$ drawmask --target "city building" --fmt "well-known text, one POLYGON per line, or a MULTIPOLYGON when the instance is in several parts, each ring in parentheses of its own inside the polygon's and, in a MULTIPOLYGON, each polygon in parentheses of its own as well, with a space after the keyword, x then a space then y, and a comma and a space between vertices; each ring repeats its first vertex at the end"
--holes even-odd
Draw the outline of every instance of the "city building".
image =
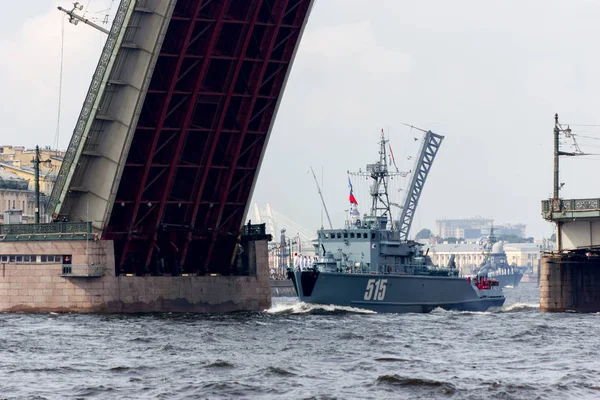
MULTIPOLYGON (((33 161, 35 157, 35 149, 28 150, 21 146, 0 146, 0 223, 8 223, 7 215, 15 216, 11 222, 18 221, 22 223, 35 223, 35 171, 33 161)), ((51 192, 63 159, 64 152, 44 148, 40 150, 40 160, 49 162, 40 162, 40 222, 48 222, 49 217, 45 216, 46 205, 51 192)))
MULTIPOLYGON (((428 254, 435 265, 447 266, 452 255, 456 256, 454 260, 462 275, 468 275, 484 261, 484 253, 482 247, 477 243, 460 243, 458 244, 433 244, 428 247, 428 254)), ((548 243, 536 242, 538 243, 504 243, 504 250, 509 264, 520 267, 527 267, 532 272, 537 275, 539 268, 542 251, 546 251, 551 250, 548 243)))
POLYGON ((490 218, 483 218, 478 216, 478 217, 458 219, 440 219, 436 220, 436 228, 437 236, 443 239, 446 238, 462 238, 467 239, 474 238, 478 238, 482 236, 481 230, 491 226, 494 220, 490 218))
MULTIPOLYGON (((500 224, 498 225, 494 225, 494 232, 496 236, 515 236, 523 238, 526 238, 526 224, 500 224)), ((489 235, 489 228, 482 229, 482 233, 484 236, 489 235)))
MULTIPOLYGON (((35 191, 29 190, 29 185, 28 181, 7 170, 0 166, 0 223, 8 223, 8 214, 19 215, 18 219, 19 223, 26 223, 34 221, 35 217, 35 191)), ((11 217, 11 222, 17 221, 11 217)))
MULTIPOLYGON (((14 173, 19 177, 29 182, 29 188, 34 190, 35 180, 35 171, 33 161, 35 158, 35 149, 27 149, 22 146, 15 146, 5 145, 0 147, 0 166, 6 171, 14 173)), ((59 170, 62 164, 64 152, 57 150, 53 150, 48 147, 39 148, 40 156, 40 160, 45 161, 49 160, 49 163, 45 162, 40 162, 40 191, 48 196, 50 195, 59 170)))
POLYGON ((442 239, 450 238, 465 239, 477 239, 483 236, 489 235, 492 225, 496 236, 507 235, 511 235, 526 238, 526 225, 522 224, 494 224, 494 220, 490 218, 485 218, 477 216, 476 217, 457 219, 440 219, 436 220, 436 234, 442 239))

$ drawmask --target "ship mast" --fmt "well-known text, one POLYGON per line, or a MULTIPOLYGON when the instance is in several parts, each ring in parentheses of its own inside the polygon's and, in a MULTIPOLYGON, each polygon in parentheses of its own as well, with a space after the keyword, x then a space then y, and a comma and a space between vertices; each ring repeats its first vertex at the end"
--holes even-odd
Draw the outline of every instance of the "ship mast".
POLYGON ((380 158, 377 163, 367 165, 367 171, 373 180, 371 188, 372 203, 371 208, 371 215, 376 216, 387 216, 390 221, 392 220, 391 211, 388 193, 388 182, 387 180, 389 173, 387 166, 387 160, 386 145, 388 141, 385 138, 384 132, 382 129, 381 134, 380 148, 379 152, 380 158), (382 214, 378 214, 380 210, 382 214))
MULTIPOLYGON (((388 178, 391 176, 406 176, 406 173, 399 172, 395 173, 390 173, 387 164, 387 151, 386 146, 389 141, 385 137, 383 129, 381 135, 379 155, 379 160, 373 164, 368 164, 366 172, 359 170, 359 172, 348 172, 349 175, 360 177, 369 177, 374 180, 370 188, 370 193, 372 200, 370 215, 374 217, 386 217, 389 222, 393 221, 391 210, 391 205, 388 193, 388 178)), ((392 223, 392 230, 394 228, 392 223)))
POLYGON ((483 251, 484 259, 477 270, 478 272, 482 271, 483 266, 484 266, 489 263, 491 266, 491 255, 493 247, 493 246, 497 241, 497 239, 494 233, 493 223, 490 228, 490 232, 488 236, 488 240, 486 242, 484 248, 483 246, 483 251))

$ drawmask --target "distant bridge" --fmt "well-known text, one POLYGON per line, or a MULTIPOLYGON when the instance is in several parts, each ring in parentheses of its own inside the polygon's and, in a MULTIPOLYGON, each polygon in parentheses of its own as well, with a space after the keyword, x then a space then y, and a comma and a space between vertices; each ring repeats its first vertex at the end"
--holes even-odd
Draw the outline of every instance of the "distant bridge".
POLYGON ((254 204, 254 216, 253 223, 264 223, 266 226, 267 233, 272 234, 274 242, 279 242, 282 228, 286 230, 285 235, 290 239, 298 241, 298 237, 303 250, 304 249, 313 251, 312 241, 316 238, 316 230, 311 230, 299 224, 295 221, 280 213, 273 208, 268 204, 262 209, 259 208, 258 204, 254 204))

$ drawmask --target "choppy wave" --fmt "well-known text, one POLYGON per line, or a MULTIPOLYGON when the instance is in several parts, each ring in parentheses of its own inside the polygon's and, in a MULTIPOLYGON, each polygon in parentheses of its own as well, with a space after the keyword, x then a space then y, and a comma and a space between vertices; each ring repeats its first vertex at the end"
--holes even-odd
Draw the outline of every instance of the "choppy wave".
POLYGON ((375 358, 375 361, 382 362, 405 362, 412 361, 406 359, 391 357, 378 357, 380 358, 375 358))
POLYGON ((440 307, 437 307, 430 312, 433 314, 450 314, 471 315, 490 315, 493 313, 490 311, 463 311, 447 310, 440 307))
POLYGON ((540 304, 538 303, 513 303, 515 304, 507 305, 503 306, 497 309, 496 308, 496 312, 509 312, 526 311, 539 310, 540 304))
POLYGON ((272 367, 272 366, 267 368, 267 373, 270 374, 280 376, 292 376, 296 375, 296 374, 285 369, 277 367, 272 367))
POLYGON ((563 399, 598 398, 600 387, 595 332, 598 317, 585 314, 539 313, 539 293, 536 285, 521 285, 507 292, 507 306, 484 312, 461 312, 436 310, 431 314, 379 314, 354 308, 303 304, 294 299, 274 299, 274 306, 264 313, 100 315, 63 314, 54 318, 37 314, 0 314, 0 376, 8 377, 0 382, 1 398, 165 398, 354 399, 385 399, 442 398, 563 399))
POLYGON ((404 377, 395 374, 393 375, 385 375, 379 376, 376 380, 378 384, 382 384, 407 388, 408 389, 415 389, 431 391, 433 389, 438 389, 434 391, 448 395, 456 393, 456 388, 451 382, 440 381, 428 379, 404 377))
POLYGON ((337 336, 339 340, 364 340, 365 338, 364 336, 357 334, 353 332, 345 332, 343 333, 342 333, 337 336))
POLYGON ((230 362, 218 359, 218 360, 215 361, 211 363, 206 366, 208 368, 234 368, 235 366, 231 363, 230 362))
MULTIPOLYGON (((269 314, 339 314, 346 313, 369 314, 377 314, 375 311, 347 306, 323 305, 300 302, 296 302, 291 304, 287 303, 279 303, 264 311, 269 314)), ((514 304, 493 308, 487 311, 458 311, 446 310, 440 307, 435 308, 430 313, 437 314, 451 313, 469 315, 491 315, 495 313, 509 312, 530 311, 539 309, 539 303, 514 303, 514 304)))
POLYGON ((446 310, 439 307, 432 310, 432 314, 451 314, 474 315, 493 315, 498 313, 517 312, 531 311, 535 311, 539 310, 539 303, 513 303, 515 304, 506 305, 499 307, 493 307, 486 311, 460 311, 446 310))
POLYGON ((300 302, 292 304, 278 304, 269 309, 265 310, 266 313, 273 314, 324 314, 322 313, 331 314, 349 313, 368 314, 376 314, 375 311, 351 307, 345 306, 327 305, 323 305, 300 302))

